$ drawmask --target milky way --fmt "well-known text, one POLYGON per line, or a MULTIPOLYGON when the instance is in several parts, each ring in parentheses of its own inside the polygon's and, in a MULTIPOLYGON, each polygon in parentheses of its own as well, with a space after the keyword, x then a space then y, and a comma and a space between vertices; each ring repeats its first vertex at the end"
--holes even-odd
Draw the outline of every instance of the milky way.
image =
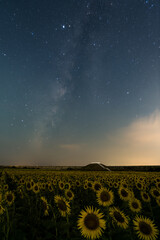
POLYGON ((0 123, 0 164, 59 165, 82 165, 94 160, 113 165, 130 164, 159 164, 160 154, 160 136, 153 132, 160 132, 160 0, 122 0, 78 0, 56 0, 12 1, 0 0, 0 123))

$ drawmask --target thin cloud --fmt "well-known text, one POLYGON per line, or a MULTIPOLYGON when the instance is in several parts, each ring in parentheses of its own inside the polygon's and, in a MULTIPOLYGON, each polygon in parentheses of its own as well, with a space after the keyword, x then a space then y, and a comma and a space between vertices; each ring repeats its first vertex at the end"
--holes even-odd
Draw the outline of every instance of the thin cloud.
POLYGON ((148 116, 140 118, 132 122, 129 126, 124 128, 117 131, 111 136, 107 138, 107 150, 103 150, 101 156, 103 160, 109 159, 109 164, 114 165, 159 165, 160 163, 160 111, 158 109, 148 116))

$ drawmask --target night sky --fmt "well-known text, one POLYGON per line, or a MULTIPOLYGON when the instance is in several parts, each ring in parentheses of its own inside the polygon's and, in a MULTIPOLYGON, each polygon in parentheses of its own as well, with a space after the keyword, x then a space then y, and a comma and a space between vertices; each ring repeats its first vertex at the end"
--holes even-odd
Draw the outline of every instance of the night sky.
POLYGON ((98 161, 108 165, 141 165, 160 164, 160 0, 44 0, 0 0, 0 164, 13 165, 85 165, 93 161, 98 161))

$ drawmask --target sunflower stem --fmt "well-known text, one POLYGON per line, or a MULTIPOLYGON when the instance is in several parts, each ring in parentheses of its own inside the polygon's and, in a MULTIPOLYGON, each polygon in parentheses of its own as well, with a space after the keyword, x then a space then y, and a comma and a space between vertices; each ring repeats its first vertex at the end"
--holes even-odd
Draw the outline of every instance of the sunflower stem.
POLYGON ((8 210, 6 207, 6 211, 7 223, 7 231, 5 235, 6 235, 6 240, 8 240, 8 239, 10 228, 9 221, 10 223, 8 210))
POLYGON ((69 219, 67 214, 67 238, 70 239, 69 228, 69 219))
POLYGON ((53 209, 51 205, 49 204, 52 211, 55 225, 56 236, 56 240, 58 235, 58 234, 56 221, 56 217, 53 209))
POLYGON ((150 210, 153 220, 155 220, 154 217, 152 207, 150 202, 149 201, 149 206, 150 210))

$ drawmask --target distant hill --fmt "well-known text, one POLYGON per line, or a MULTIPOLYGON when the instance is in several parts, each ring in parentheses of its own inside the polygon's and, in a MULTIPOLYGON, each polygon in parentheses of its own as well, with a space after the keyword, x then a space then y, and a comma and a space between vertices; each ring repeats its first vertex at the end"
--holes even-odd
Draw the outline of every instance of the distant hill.
POLYGON ((81 168, 81 170, 88 171, 111 171, 108 167, 103 164, 102 164, 99 162, 94 162, 92 163, 87 165, 81 168))

